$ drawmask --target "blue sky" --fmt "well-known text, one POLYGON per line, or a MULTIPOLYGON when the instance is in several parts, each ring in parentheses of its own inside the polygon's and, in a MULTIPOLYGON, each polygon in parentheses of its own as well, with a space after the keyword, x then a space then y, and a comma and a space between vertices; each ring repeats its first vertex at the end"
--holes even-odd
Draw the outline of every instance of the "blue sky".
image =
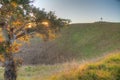
POLYGON ((116 22, 120 22, 120 0, 35 0, 34 3, 35 6, 41 8, 39 9, 45 8, 46 11, 55 11, 56 15, 59 17, 64 18, 71 19, 73 23, 87 23, 92 22, 99 21, 102 16, 104 21, 116 22))

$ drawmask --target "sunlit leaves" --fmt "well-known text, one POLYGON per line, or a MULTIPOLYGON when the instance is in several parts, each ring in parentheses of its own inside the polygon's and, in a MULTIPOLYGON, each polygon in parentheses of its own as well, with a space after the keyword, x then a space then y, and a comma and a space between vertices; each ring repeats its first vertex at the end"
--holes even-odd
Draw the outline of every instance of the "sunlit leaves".
POLYGON ((4 62, 5 61, 4 58, 3 54, 0 54, 0 62, 4 62))
POLYGON ((13 7, 17 7, 18 4, 16 2, 12 1, 11 4, 13 7))
POLYGON ((0 35, 0 42, 1 44, 4 40, 5 39, 1 36, 3 35, 0 35))
POLYGON ((3 53, 5 51, 4 48, 4 43, 3 43, 5 39, 4 38, 1 32, 1 28, 0 31, 0 53, 3 53))
POLYGON ((49 23, 46 21, 45 23, 45 21, 40 24, 42 24, 46 27, 49 27, 49 23))
POLYGON ((0 27, 0 43, 1 43, 5 40, 2 33, 2 29, 0 27))
POLYGON ((17 27, 22 26, 23 23, 21 22, 23 21, 17 20, 13 22, 12 23, 13 26, 19 26, 17 27))
POLYGON ((21 44, 16 42, 14 42, 14 43, 10 45, 11 46, 6 48, 6 52, 10 53, 9 52, 15 53, 19 51, 21 46, 21 44))
POLYGON ((30 40, 31 36, 27 35, 24 36, 17 39, 23 42, 28 42, 30 40))

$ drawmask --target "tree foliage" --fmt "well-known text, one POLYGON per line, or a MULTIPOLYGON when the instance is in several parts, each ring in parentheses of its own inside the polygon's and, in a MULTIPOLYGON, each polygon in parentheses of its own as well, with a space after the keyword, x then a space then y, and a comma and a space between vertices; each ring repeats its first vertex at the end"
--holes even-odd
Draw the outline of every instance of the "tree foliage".
MULTIPOLYGON (((0 33, 4 35, 0 35, 0 43, 11 40, 10 41, 10 45, 14 47, 16 49, 14 50, 13 51, 13 53, 16 52, 15 50, 19 50, 15 47, 16 40, 27 40, 32 37, 30 36, 33 35, 37 33, 39 33, 40 37, 44 39, 45 40, 53 39, 57 36, 56 35, 55 33, 57 32, 64 26, 68 23, 68 20, 62 19, 57 17, 54 12, 50 11, 51 12, 46 12, 44 9, 40 10, 40 9, 33 6, 29 4, 29 3, 33 2, 29 0, 1 0, 0 3, 1 7, 0 8, 0 19, 1 29, 0 33)), ((7 51, 11 50, 12 47, 10 48, 11 47, 5 49, 9 49, 5 51, 7 51)), ((16 47, 18 46, 17 44, 16 47)), ((6 46, 8 46, 7 44, 6 46)))
MULTIPOLYGON (((14 65, 10 67, 10 60, 16 60, 13 58, 13 54, 19 51, 19 47, 21 46, 20 41, 27 41, 31 38, 33 38, 30 36, 36 35, 36 34, 40 36, 43 40, 48 41, 46 40, 54 39, 56 37, 56 33, 63 27, 69 23, 70 21, 70 20, 58 18, 55 14, 54 12, 50 11, 51 12, 46 12, 45 9, 40 10, 40 9, 30 4, 34 1, 28 0, 0 0, 0 61, 7 62, 6 68, 12 68, 12 67, 15 68, 14 65), (9 65, 9 67, 7 66, 9 65), (9 64, 8 63, 9 61, 9 64)), ((11 72, 10 74, 14 74, 13 72, 16 72, 15 69, 8 69, 10 70, 11 70, 11 72)), ((15 64, 15 61, 12 63, 15 64)), ((9 75, 6 77, 6 79, 7 80, 7 78, 9 75)), ((11 79, 9 79, 10 80, 14 80, 11 78, 11 79)), ((6 76, 7 74, 8 72, 6 72, 6 76)), ((6 70, 6 71, 9 70, 7 69, 6 70)))

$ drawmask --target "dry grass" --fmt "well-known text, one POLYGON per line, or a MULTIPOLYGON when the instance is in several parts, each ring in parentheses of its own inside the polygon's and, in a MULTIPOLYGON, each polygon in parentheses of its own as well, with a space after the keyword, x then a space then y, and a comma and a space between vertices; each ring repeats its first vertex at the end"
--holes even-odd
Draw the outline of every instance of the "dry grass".
MULTIPOLYGON (((120 78, 120 74, 119 76, 120 70, 120 52, 116 53, 113 53, 106 56, 104 56, 98 59, 90 60, 86 61, 78 62, 74 60, 71 62, 67 62, 63 64, 47 65, 28 66, 23 66, 18 69, 18 79, 16 80, 119 80, 120 78)), ((0 80, 3 80, 3 76, 4 68, 0 67, 0 80)))
POLYGON ((110 55, 104 58, 104 59, 94 63, 90 63, 82 65, 79 65, 81 66, 75 69, 72 69, 66 72, 61 72, 52 76, 47 80, 119 80, 120 78, 120 53, 114 53, 110 55))

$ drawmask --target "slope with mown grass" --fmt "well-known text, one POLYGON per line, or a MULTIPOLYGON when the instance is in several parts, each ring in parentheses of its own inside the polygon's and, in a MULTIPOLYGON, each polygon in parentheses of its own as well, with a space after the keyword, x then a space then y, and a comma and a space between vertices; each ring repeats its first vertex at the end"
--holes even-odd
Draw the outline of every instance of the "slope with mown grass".
POLYGON ((83 65, 81 65, 77 68, 75 68, 71 70, 65 71, 55 74, 48 79, 49 80, 120 80, 120 52, 118 53, 114 53, 110 55, 105 57, 106 58, 102 58, 104 59, 99 61, 98 62, 85 64, 83 65))

